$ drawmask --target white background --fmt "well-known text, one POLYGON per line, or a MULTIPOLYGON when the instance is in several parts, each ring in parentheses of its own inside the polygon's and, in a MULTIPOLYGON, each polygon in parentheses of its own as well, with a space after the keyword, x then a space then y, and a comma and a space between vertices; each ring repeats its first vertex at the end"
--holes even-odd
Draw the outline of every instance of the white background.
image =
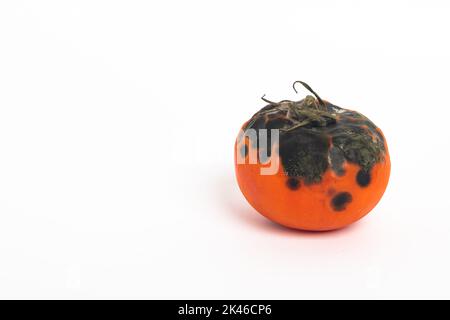
POLYGON ((0 10, 0 298, 450 298, 450 242, 449 145, 450 5, 442 1, 227 1, 1 1, 0 10), (271 100, 301 99, 306 92, 295 95, 290 86, 294 80, 306 80, 322 97, 338 105, 359 110, 381 127, 388 139, 392 162, 391 180, 383 200, 366 218, 340 232, 310 233, 288 230, 266 221, 247 204, 234 181, 233 143, 240 125, 265 104, 258 98, 265 93, 271 100))

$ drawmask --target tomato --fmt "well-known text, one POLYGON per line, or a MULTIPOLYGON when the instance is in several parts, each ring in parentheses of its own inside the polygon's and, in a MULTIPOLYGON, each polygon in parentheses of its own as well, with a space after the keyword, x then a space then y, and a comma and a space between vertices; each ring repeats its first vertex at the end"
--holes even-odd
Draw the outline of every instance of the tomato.
POLYGON ((299 101, 284 100, 276 103, 263 98, 268 104, 243 125, 235 144, 235 169, 238 184, 247 201, 262 215, 275 222, 288 227, 305 230, 318 231, 332 230, 344 227, 360 219, 373 209, 381 198, 388 184, 390 172, 390 160, 386 140, 381 130, 371 121, 360 113, 339 107, 321 99, 306 83, 298 81, 293 84, 302 83, 312 94, 299 101), (267 136, 267 143, 263 137, 267 136))

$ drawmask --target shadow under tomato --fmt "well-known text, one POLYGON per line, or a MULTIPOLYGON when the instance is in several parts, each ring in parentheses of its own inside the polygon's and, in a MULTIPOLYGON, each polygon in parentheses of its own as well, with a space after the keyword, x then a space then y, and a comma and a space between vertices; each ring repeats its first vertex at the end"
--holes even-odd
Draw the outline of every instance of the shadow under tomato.
POLYGON ((353 231, 361 222, 357 222, 341 229, 326 231, 311 231, 294 229, 280 225, 265 218, 254 209, 249 204, 241 193, 234 177, 225 176, 221 176, 217 178, 215 190, 221 206, 225 208, 228 215, 227 217, 231 217, 235 222, 246 225, 258 231, 271 233, 283 236, 293 236, 297 237, 301 236, 306 237, 321 237, 319 238, 341 236, 353 231))

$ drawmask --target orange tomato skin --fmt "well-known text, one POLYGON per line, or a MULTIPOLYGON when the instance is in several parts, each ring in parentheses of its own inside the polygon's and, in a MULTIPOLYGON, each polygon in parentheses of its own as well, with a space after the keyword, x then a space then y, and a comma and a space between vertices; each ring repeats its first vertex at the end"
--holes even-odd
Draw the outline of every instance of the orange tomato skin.
MULTIPOLYGON (((248 164, 243 155, 239 152, 245 143, 244 139, 237 139, 235 143, 235 173, 240 190, 253 208, 268 219, 284 226, 297 229, 313 231, 324 231, 342 228, 360 219, 372 210, 382 197, 389 180, 391 164, 386 142, 384 159, 374 165, 371 171, 371 177, 369 185, 362 187, 355 181, 360 166, 348 162, 344 163, 345 174, 341 176, 336 175, 334 171, 328 168, 323 175, 321 182, 307 185, 303 183, 295 190, 287 187, 287 178, 280 161, 279 171, 274 175, 261 175, 260 169, 268 166, 258 162, 257 164, 248 164), (341 193, 350 194, 351 200, 342 208, 338 210, 332 205, 333 197, 341 193)), ((278 152, 273 152, 269 161, 279 161, 278 152)))

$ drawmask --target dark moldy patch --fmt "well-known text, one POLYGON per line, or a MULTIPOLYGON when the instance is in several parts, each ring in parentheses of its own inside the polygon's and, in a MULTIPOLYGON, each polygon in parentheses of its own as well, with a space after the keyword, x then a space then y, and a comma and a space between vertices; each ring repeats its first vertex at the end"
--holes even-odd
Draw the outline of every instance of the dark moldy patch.
POLYGON ((345 170, 343 167, 345 160, 344 152, 339 148, 333 147, 331 147, 329 153, 329 158, 331 165, 332 170, 339 176, 343 176, 345 174, 345 170))
POLYGON ((384 153, 384 142, 376 138, 374 142, 374 140, 369 132, 370 128, 365 128, 358 126, 358 124, 344 124, 331 129, 332 141, 334 146, 342 150, 347 161, 357 164, 363 169, 368 172, 372 168, 374 164, 380 161, 384 153))
MULTIPOLYGON (((370 182, 370 171, 373 166, 384 158, 385 148, 383 137, 375 125, 367 118, 358 112, 341 108, 321 99, 312 91, 316 97, 308 96, 299 101, 284 100, 277 103, 262 99, 269 103, 251 118, 244 130, 255 129, 258 135, 260 129, 267 129, 268 141, 267 152, 270 156, 272 144, 270 137, 270 129, 280 129, 280 140, 279 153, 282 165, 287 176, 302 179, 306 185, 320 182, 325 171, 330 168, 339 176, 345 175, 345 171, 343 167, 345 161, 356 164, 362 168, 356 182, 361 186, 367 186, 370 182)), ((259 146, 259 141, 253 141, 251 145, 266 149, 266 146, 259 146)))
POLYGON ((348 192, 340 192, 332 198, 331 203, 331 205, 335 211, 344 211, 348 203, 350 203, 352 200, 352 195, 348 192))
POLYGON ((371 178, 370 172, 365 171, 362 169, 358 171, 356 178, 356 180, 359 186, 364 187, 368 186, 370 184, 371 178))
POLYGON ((294 190, 298 190, 300 187, 300 180, 296 178, 291 177, 287 179, 286 184, 289 189, 294 190))
POLYGON ((316 183, 321 181, 321 177, 328 167, 328 154, 329 142, 328 138, 319 132, 317 132, 304 128, 299 128, 294 131, 287 132, 282 136, 280 136, 280 145, 279 152, 281 161, 287 175, 291 177, 302 177, 306 184, 316 183))

